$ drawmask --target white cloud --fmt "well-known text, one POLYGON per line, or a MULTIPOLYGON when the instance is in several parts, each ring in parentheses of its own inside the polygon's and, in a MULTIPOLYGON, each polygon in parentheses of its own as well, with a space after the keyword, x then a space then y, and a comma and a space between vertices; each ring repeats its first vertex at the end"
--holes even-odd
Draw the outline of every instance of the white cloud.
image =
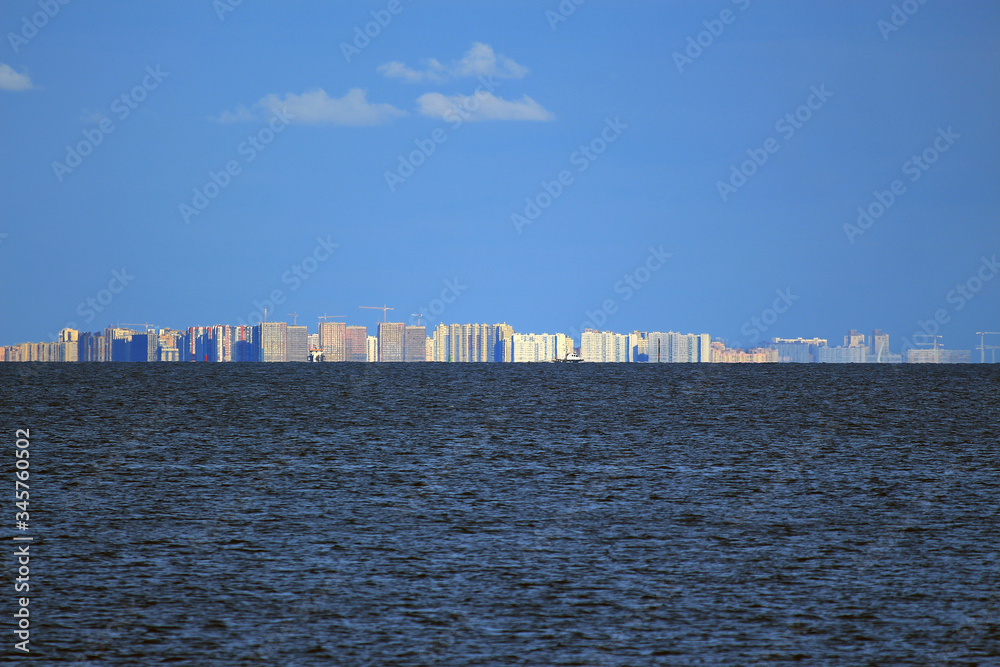
POLYGON ((0 90, 13 91, 19 91, 32 89, 34 87, 27 74, 20 74, 7 64, 0 63, 0 90))
POLYGON ((256 119, 256 116, 243 105, 239 105, 235 111, 225 111, 218 115, 210 118, 212 121, 223 123, 242 122, 256 119))
POLYGON ((452 78, 462 78, 480 76, 489 76, 505 79, 515 79, 522 78, 528 73, 528 69, 503 55, 497 56, 492 47, 476 41, 460 60, 451 62, 447 67, 435 59, 425 60, 425 67, 421 70, 415 70, 398 61, 392 61, 378 67, 378 71, 387 77, 403 79, 408 82, 427 82, 442 83, 452 78))
POLYGON ((548 121, 554 119, 554 115, 525 94, 521 100, 507 101, 483 90, 471 95, 456 95, 448 96, 438 93, 427 93, 416 99, 420 112, 426 116, 443 118, 447 120, 459 119, 467 121, 507 120, 548 121))
MULTIPOLYGON (((364 126, 382 124, 390 121, 393 117, 405 115, 407 113, 388 104, 372 103, 367 100, 366 91, 356 88, 350 90, 341 98, 330 97, 324 90, 318 89, 298 95, 289 92, 282 97, 275 94, 269 94, 257 101, 253 107, 266 113, 287 115, 293 124, 325 124, 355 126, 364 126)), ((259 116, 241 104, 233 111, 226 111, 212 119, 224 123, 252 120, 259 116)))

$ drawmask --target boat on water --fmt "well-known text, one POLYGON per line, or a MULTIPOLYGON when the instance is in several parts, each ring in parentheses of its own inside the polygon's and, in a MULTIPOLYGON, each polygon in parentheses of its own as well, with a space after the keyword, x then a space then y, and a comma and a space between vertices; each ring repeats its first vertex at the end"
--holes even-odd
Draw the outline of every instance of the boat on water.
POLYGON ((584 361, 584 358, 574 351, 569 353, 565 358, 559 358, 557 357, 553 359, 554 362, 569 363, 576 363, 584 361))

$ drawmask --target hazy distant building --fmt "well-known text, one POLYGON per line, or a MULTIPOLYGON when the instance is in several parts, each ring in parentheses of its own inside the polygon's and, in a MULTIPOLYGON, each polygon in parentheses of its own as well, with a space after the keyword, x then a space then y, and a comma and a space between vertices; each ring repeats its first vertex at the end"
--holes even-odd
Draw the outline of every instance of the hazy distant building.
POLYGON ((852 329, 844 338, 844 347, 861 347, 865 346, 865 336, 856 330, 852 329))
POLYGON ((675 332, 648 332, 647 337, 648 363, 707 363, 711 361, 711 339, 709 334, 682 334, 675 332))
POLYGON ((403 361, 408 362, 423 362, 427 361, 426 354, 426 341, 427 339, 425 326, 407 325, 404 329, 404 340, 403 361))
POLYGON ((935 349, 930 348, 926 349, 907 349, 907 363, 971 363, 971 350, 952 350, 940 348, 935 349))
POLYGON ((110 361, 110 351, 105 336, 99 332, 80 332, 79 337, 78 353, 80 361, 89 362, 105 362, 110 361))
POLYGON ((319 346, 323 351, 323 360, 327 362, 339 362, 348 361, 347 332, 348 328, 344 322, 321 322, 319 325, 319 346))
POLYGON ((255 341, 255 333, 256 327, 249 325, 238 325, 233 327, 232 332, 232 361, 237 362, 255 362, 259 360, 258 351, 258 347, 255 341))
POLYGON ((122 362, 131 361, 131 341, 133 330, 116 327, 107 327, 104 334, 107 339, 110 350, 109 361, 122 362))
POLYGON ((862 344, 861 345, 838 347, 818 347, 816 353, 816 361, 819 363, 865 363, 868 361, 867 356, 867 348, 862 344))
POLYGON ((286 325, 286 357, 285 361, 292 362, 309 362, 308 334, 308 327, 304 325, 286 325))
POLYGON ((346 326, 346 361, 357 362, 364 362, 368 361, 367 348, 367 328, 364 326, 346 326))
POLYGON ((383 322, 378 324, 378 346, 379 350, 378 359, 383 362, 403 362, 404 350, 405 324, 400 322, 383 322))
POLYGON ((431 336, 433 353, 427 360, 449 362, 499 362, 504 360, 504 341, 515 333, 512 327, 506 323, 490 324, 455 324, 447 325, 442 323, 437 326, 431 336))
POLYGON ((379 339, 375 336, 366 336, 366 362, 377 362, 379 359, 379 339))
POLYGON ((565 354, 567 336, 563 334, 546 334, 512 334, 505 342, 505 358, 509 357, 510 361, 518 363, 529 362, 549 362, 565 354))
POLYGON ((286 362, 287 322, 264 322, 255 326, 255 339, 258 351, 258 361, 263 362, 286 362))
POLYGON ((779 361, 789 363, 816 363, 818 354, 817 349, 821 347, 826 347, 828 343, 827 339, 814 338, 810 339, 797 338, 793 339, 780 338, 776 337, 771 340, 770 346, 778 351, 779 361))
POLYGON ((620 363, 634 361, 636 344, 632 335, 621 334, 607 331, 603 332, 587 329, 581 335, 580 353, 584 360, 588 362, 620 363))
POLYGON ((747 350, 726 347, 724 343, 718 341, 710 342, 710 362, 715 363, 777 363, 779 359, 778 350, 772 347, 760 347, 747 350))
POLYGON ((75 362, 79 361, 79 334, 78 330, 67 328, 60 330, 58 341, 57 360, 65 362, 75 362))
POLYGON ((158 335, 153 331, 147 331, 143 333, 136 333, 132 335, 130 343, 130 356, 129 361, 136 362, 152 362, 158 360, 158 350, 159 344, 158 335))

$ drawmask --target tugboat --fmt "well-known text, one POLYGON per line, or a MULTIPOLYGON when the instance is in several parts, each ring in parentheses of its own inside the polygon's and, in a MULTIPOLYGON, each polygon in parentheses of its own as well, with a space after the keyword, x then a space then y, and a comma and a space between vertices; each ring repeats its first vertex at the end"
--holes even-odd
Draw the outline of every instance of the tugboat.
POLYGON ((557 357, 552 360, 555 362, 578 363, 584 361, 584 358, 574 351, 572 351, 564 358, 559 358, 557 357))

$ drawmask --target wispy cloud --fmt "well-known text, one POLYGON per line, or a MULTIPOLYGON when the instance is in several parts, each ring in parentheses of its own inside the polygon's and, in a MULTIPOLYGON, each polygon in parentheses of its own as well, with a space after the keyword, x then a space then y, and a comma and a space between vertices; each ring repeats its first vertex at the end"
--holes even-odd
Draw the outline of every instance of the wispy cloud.
POLYGON ((16 72, 12 67, 6 64, 0 63, 0 90, 15 91, 29 90, 34 87, 28 75, 16 72))
POLYGON ((391 61, 378 67, 378 72, 390 78, 396 78, 415 83, 420 82, 442 83, 452 79, 480 76, 489 76, 505 79, 515 79, 522 78, 528 73, 528 69, 503 55, 497 55, 491 46, 476 41, 460 60, 452 61, 448 66, 433 58, 425 60, 423 69, 413 69, 398 61, 391 61))
POLYGON ((253 111, 242 104, 233 111, 226 111, 211 119, 217 122, 227 123, 247 121, 256 119, 261 115, 274 114, 280 112, 288 116, 292 123, 315 125, 323 124, 353 126, 367 126, 387 123, 394 117, 406 115, 407 113, 389 104, 368 102, 366 91, 359 88, 349 90, 342 98, 331 98, 324 90, 319 89, 301 94, 287 93, 283 96, 272 94, 267 95, 252 105, 253 111))
POLYGON ((442 118, 449 120, 456 116, 468 121, 509 120, 540 121, 554 120, 554 115, 525 94, 521 100, 505 100, 485 91, 481 91, 471 95, 454 95, 448 96, 438 93, 427 93, 417 99, 419 110, 423 115, 442 118))

